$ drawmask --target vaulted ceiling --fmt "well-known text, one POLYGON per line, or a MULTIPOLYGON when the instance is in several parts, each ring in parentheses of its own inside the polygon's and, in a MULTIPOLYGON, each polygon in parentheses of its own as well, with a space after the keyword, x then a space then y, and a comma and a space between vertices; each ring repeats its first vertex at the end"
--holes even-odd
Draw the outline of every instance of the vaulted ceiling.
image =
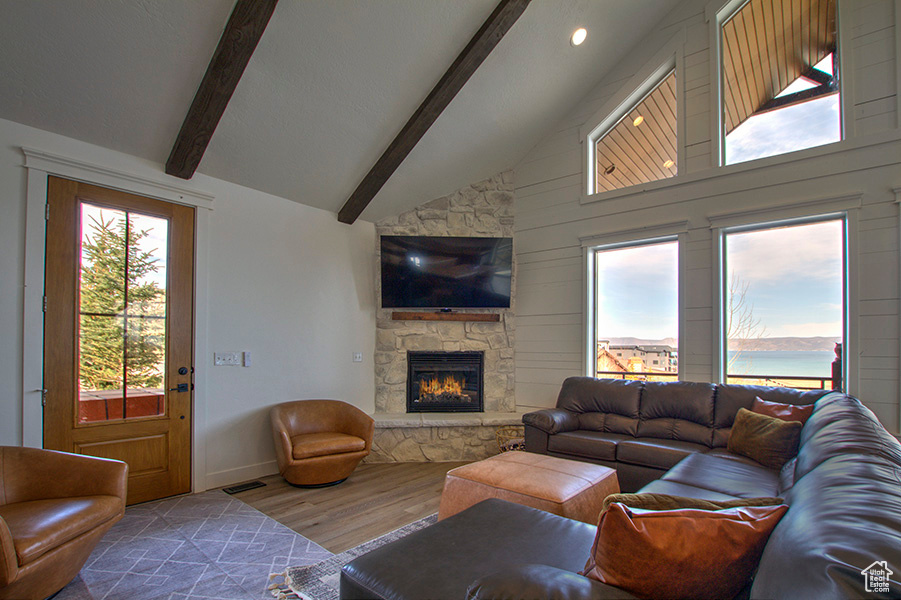
MULTIPOLYGON (((282 0, 278 5, 198 167, 198 172, 336 213, 497 4, 497 0, 282 0)), ((151 160, 163 167, 231 12, 234 0, 0 0, 0 117, 151 160)), ((534 0, 360 216, 373 222, 514 166, 679 0, 534 0), (578 48, 570 46, 569 35, 580 25, 589 28, 588 40, 578 48)))

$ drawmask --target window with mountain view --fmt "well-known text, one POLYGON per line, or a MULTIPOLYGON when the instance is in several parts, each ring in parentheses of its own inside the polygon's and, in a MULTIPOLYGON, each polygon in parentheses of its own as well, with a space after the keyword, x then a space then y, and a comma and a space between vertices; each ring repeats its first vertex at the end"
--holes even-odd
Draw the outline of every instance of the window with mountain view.
POLYGON ((595 249, 593 253, 595 281, 594 298, 595 302, 594 325, 595 354, 594 366, 596 377, 662 381, 673 380, 678 377, 678 242, 673 240, 632 245, 625 247, 595 249))
POLYGON ((726 165, 804 149, 839 141, 841 137, 841 99, 839 91, 838 56, 835 0, 749 0, 722 24, 722 52, 724 161, 726 165))
POLYGON ((836 345, 843 343, 845 271, 845 221, 840 218, 814 222, 807 222, 776 227, 768 226, 727 230, 723 237, 724 277, 724 360, 728 383, 734 383, 820 389, 832 389, 832 364, 836 358, 836 345))
POLYGON ((676 79, 675 70, 671 70, 653 85, 640 101, 624 112, 612 126, 595 141, 595 192, 603 192, 672 177, 678 172, 677 157, 676 79))

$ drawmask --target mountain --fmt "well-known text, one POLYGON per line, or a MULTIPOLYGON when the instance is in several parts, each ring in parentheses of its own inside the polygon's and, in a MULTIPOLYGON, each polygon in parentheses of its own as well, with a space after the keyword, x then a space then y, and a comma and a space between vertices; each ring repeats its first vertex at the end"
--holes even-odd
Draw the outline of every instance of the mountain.
POLYGON ((768 337, 764 338, 745 340, 730 340, 730 346, 749 351, 832 351, 836 343, 842 340, 838 337, 768 337))

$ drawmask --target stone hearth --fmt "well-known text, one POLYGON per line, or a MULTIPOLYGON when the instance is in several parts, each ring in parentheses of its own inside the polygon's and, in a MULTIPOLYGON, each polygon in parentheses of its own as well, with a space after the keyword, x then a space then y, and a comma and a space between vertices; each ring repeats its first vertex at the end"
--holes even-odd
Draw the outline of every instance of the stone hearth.
POLYGON ((375 430, 371 454, 363 461, 376 463, 395 462, 443 462, 480 460, 499 453, 496 441, 496 432, 499 427, 513 425, 521 426, 523 412, 460 413, 374 414, 375 430))

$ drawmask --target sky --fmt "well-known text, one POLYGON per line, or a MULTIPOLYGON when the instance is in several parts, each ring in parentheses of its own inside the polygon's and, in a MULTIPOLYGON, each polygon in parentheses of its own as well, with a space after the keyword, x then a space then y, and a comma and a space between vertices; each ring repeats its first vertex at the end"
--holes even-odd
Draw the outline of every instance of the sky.
POLYGON ((843 221, 836 220, 826 222, 752 232, 726 234, 726 262, 730 277, 733 271, 742 283, 748 285, 747 298, 752 305, 754 315, 766 329, 764 337, 838 337, 842 336, 843 246, 843 221))
POLYGON ((596 295, 598 307, 597 329, 599 340, 620 337, 636 337, 646 339, 660 339, 678 336, 678 248, 675 242, 604 251, 597 254, 596 273, 598 285, 596 295))
MULTIPOLYGON (((842 336, 843 244, 843 221, 834 221, 727 234, 725 250, 728 277, 735 273, 741 286, 747 285, 746 301, 752 310, 753 318, 761 322, 756 334, 765 337, 838 337, 842 336)), ((598 339, 633 337, 655 340, 670 337, 678 338, 678 251, 676 242, 604 251, 597 253, 598 339)))

